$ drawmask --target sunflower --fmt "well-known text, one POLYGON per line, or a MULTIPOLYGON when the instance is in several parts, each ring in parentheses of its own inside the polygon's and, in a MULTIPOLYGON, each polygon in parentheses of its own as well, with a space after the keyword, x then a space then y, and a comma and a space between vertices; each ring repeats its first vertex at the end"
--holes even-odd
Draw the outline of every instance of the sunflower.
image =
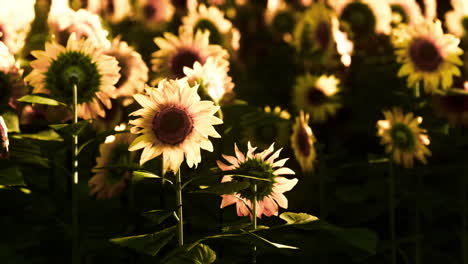
POLYGON ((399 77, 408 76, 408 87, 416 87, 422 79, 424 85, 424 89, 427 93, 442 92, 452 86, 453 80, 453 75, 460 76, 461 72, 457 66, 463 64, 459 57, 464 52, 458 46, 460 40, 451 34, 444 34, 440 20, 434 21, 422 20, 420 23, 413 25, 400 24, 394 31, 392 41, 395 48, 395 53, 397 57, 397 61, 402 64, 398 74, 399 77))
POLYGON ((296 23, 296 18, 292 9, 284 0, 268 0, 267 5, 264 16, 266 25, 270 26, 273 32, 279 34, 285 41, 289 42, 292 38, 291 33, 293 32, 294 26, 296 23))
POLYGON ((337 94, 339 91, 339 80, 333 75, 328 76, 324 75, 320 76, 315 76, 308 74, 300 76, 296 79, 296 84, 294 88, 293 102, 298 109, 304 109, 306 112, 311 114, 312 121, 317 122, 323 122, 330 117, 335 115, 338 109, 341 108, 341 104, 339 103, 337 94))
POLYGON ((6 158, 8 155, 9 148, 8 129, 2 116, 0 116, 0 159, 2 158, 6 158))
POLYGON ((224 122, 213 115, 220 109, 211 101, 201 101, 197 93, 198 85, 191 88, 186 79, 179 80, 164 80, 160 81, 157 88, 146 88, 146 95, 138 94, 133 97, 143 108, 136 111, 130 115, 140 116, 140 118, 128 122, 133 125, 131 132, 135 134, 142 134, 130 145, 129 150, 133 151, 144 148, 140 160, 140 165, 158 156, 163 154, 164 172, 170 170, 176 173, 180 167, 185 155, 186 161, 189 167, 197 166, 201 161, 200 148, 213 152, 213 145, 208 137, 220 137, 213 126, 224 122))
POLYGON ((236 46, 240 45, 232 42, 232 41, 238 31, 233 27, 231 22, 225 18, 224 13, 215 6, 206 7, 204 4, 200 4, 197 9, 193 9, 189 11, 188 15, 182 18, 182 27, 187 31, 192 31, 193 34, 199 30, 203 31, 208 30, 210 33, 209 42, 212 44, 222 45, 226 47, 234 48, 230 46, 236 46))
POLYGON ((392 25, 395 26, 400 23, 411 24, 415 24, 420 21, 423 17, 421 10, 419 6, 415 0, 387 0, 390 5, 392 12, 392 25))
POLYGON ((184 67, 193 67, 194 63, 198 61, 199 63, 204 64, 209 57, 217 58, 220 62, 223 59, 228 59, 228 52, 218 45, 211 45, 209 42, 210 31, 203 31, 205 32, 197 31, 194 36, 191 31, 187 31, 179 30, 179 37, 167 32, 164 34, 164 38, 159 37, 154 40, 160 50, 153 53, 152 66, 153 71, 157 73, 160 78, 158 79, 169 78, 181 78, 185 76, 183 71, 184 67))
MULTIPOLYGON (((446 95, 434 95, 432 99, 432 105, 435 113, 440 117, 446 118, 451 125, 457 127, 457 126, 466 127, 468 126, 468 94, 466 93, 466 89, 464 90, 460 88, 451 88, 446 95)), ((468 82, 465 82, 465 87, 468 87, 468 82)))
POLYGON ((138 0, 136 3, 136 14, 138 19, 144 22, 148 28, 157 29, 163 25, 167 22, 170 21, 174 14, 175 9, 170 0, 138 0))
POLYGON ((288 111, 282 109, 278 106, 272 109, 270 106, 265 106, 263 110, 257 111, 244 116, 241 121, 242 125, 242 142, 245 143, 250 142, 262 148, 267 148, 272 141, 275 142, 282 147, 288 145, 289 131, 289 123, 290 115, 288 111))
POLYGON ((111 108, 111 103, 110 98, 115 98, 115 85, 120 77, 118 63, 116 59, 110 56, 104 55, 100 49, 96 47, 91 39, 85 39, 77 40, 76 36, 73 32, 68 41, 66 47, 54 42, 45 43, 45 51, 33 51, 32 55, 37 58, 31 64, 33 70, 24 80, 34 87, 33 93, 46 93, 50 94, 54 97, 70 106, 73 101, 73 86, 72 82, 76 82, 78 90, 78 115, 85 119, 90 119, 98 116, 105 117, 104 107, 111 108))
POLYGON ((273 153, 274 149, 274 144, 264 151, 259 153, 255 153, 256 148, 252 147, 249 141, 247 153, 244 155, 235 144, 235 156, 222 155, 225 160, 229 162, 227 165, 218 160, 217 163, 219 168, 223 171, 229 171, 233 174, 222 177, 222 182, 247 182, 250 184, 248 188, 232 194, 222 195, 221 209, 235 203, 238 216, 252 216, 252 202, 256 197, 257 203, 256 216, 260 218, 263 215, 267 216, 278 215, 278 206, 287 209, 288 207, 288 201, 283 193, 291 190, 298 182, 297 178, 291 179, 287 179, 281 175, 293 175, 296 173, 288 168, 283 166, 288 158, 275 161, 279 156, 282 148, 273 153), (249 175, 264 179, 265 180, 257 180, 234 175, 249 175), (257 184, 257 192, 254 191, 254 184, 257 184))
POLYGON ((12 53, 16 53, 22 49, 25 43, 25 40, 31 28, 31 23, 35 17, 35 0, 21 0, 17 1, 3 1, 0 11, 0 41, 6 45, 12 53))
POLYGON ((112 41, 111 48, 105 51, 104 54, 115 57, 120 67, 120 80, 115 84, 116 90, 115 94, 117 98, 122 98, 124 107, 134 102, 132 95, 143 92, 145 84, 148 80, 148 69, 140 54, 137 52, 125 42, 120 40, 119 36, 112 41))
POLYGON ((9 51, 8 47, 1 42, 0 43, 0 113, 10 108, 17 109, 18 105, 17 99, 26 94, 27 90, 22 77, 23 70, 18 67, 19 63, 15 61, 13 54, 9 51))
POLYGON ((200 86, 199 94, 203 97, 208 97, 217 103, 222 99, 223 95, 227 93, 231 93, 234 87, 234 83, 232 82, 232 78, 228 76, 229 66, 229 62, 225 60, 221 60, 209 57, 204 65, 200 64, 199 62, 194 62, 193 69, 188 67, 184 67, 184 72, 190 84, 198 83, 200 86))
POLYGON ((298 52, 303 53, 314 52, 319 51, 328 54, 333 50, 334 46, 333 23, 332 23, 334 16, 333 12, 323 3, 316 3, 306 10, 300 21, 295 25, 293 41, 295 47, 298 52))
POLYGON ((77 39, 88 38, 97 46, 101 46, 103 48, 109 48, 111 44, 107 37, 109 32, 103 28, 99 16, 83 9, 75 11, 65 6, 59 7, 49 10, 48 24, 52 34, 60 45, 65 45, 71 33, 75 33, 77 35, 77 39))
POLYGON ((307 172, 313 170, 314 166, 313 164, 316 159, 316 153, 315 149, 314 144, 316 140, 311 128, 308 124, 309 120, 309 114, 305 114, 301 109, 300 114, 296 119, 293 128, 293 132, 290 139, 291 143, 296 159, 299 163, 303 171, 307 172))
POLYGON ((351 32, 353 40, 358 38, 376 33, 390 34, 391 30, 391 23, 392 15, 390 7, 387 0, 330 0, 328 2, 335 11, 340 20, 346 28, 351 32))
POLYGON ((452 0, 451 3, 454 10, 448 11, 445 15, 445 21, 448 32, 455 35, 461 39, 466 33, 468 29, 468 2, 459 0, 452 0))
POLYGON ((130 16, 132 11, 131 7, 130 2, 129 0, 104 0, 106 1, 101 1, 101 5, 100 10, 101 15, 109 21, 113 23, 118 23, 120 22, 127 17, 130 16))
MULTIPOLYGON (((104 143, 100 144, 99 148, 100 156, 96 158, 96 166, 91 170, 94 172, 94 176, 88 181, 88 184, 91 189, 90 194, 94 196, 98 199, 109 199, 122 192, 122 191, 127 185, 132 176, 131 172, 127 169, 123 168, 104 168, 121 164, 123 166, 128 165, 133 161, 135 152, 129 152, 128 148, 133 139, 133 135, 126 133, 119 133, 121 134, 112 135, 107 137, 104 143)), ((121 131, 125 130, 125 125, 115 127, 115 131, 121 131)))
POLYGON ((427 161, 425 156, 430 156, 431 154, 430 150, 426 147, 430 142, 425 129, 420 128, 419 125, 422 121, 422 117, 415 117, 413 113, 403 114, 402 110, 398 108, 395 108, 390 111, 384 111, 385 120, 379 120, 377 123, 378 135, 381 139, 381 144, 385 145, 385 151, 392 155, 393 160, 398 164, 403 164, 404 167, 409 168, 413 167, 414 158, 419 159, 424 165, 427 161))

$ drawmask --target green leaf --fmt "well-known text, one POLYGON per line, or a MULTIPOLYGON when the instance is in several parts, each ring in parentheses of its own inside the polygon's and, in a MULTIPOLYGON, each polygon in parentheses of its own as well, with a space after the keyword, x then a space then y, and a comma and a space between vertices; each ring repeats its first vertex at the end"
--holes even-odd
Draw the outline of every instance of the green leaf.
POLYGON ((14 135, 11 137, 20 138, 26 138, 38 140, 49 141, 63 141, 63 138, 57 133, 53 130, 49 129, 50 130, 46 130, 33 134, 20 134, 14 135))
POLYGON ((18 167, 9 167, 11 168, 7 168, 0 170, 0 185, 25 185, 23 177, 21 172, 18 167))
POLYGON ((59 105, 67 105, 64 103, 51 98, 46 97, 39 95, 31 94, 33 95, 26 95, 18 99, 17 101, 29 103, 34 103, 48 105, 56 106, 59 105))
POLYGON ((126 247, 131 248, 139 252, 147 254, 152 256, 156 256, 161 249, 175 236, 176 232, 176 226, 172 226, 163 230, 153 233, 141 235, 124 237, 116 238, 111 239, 110 242, 126 247))
POLYGON ((168 254, 168 255, 163 261, 163 263, 170 264, 210 264, 216 262, 216 253, 210 248, 208 246, 197 241, 197 242, 191 244, 185 245, 179 248, 168 254))
POLYGON ((145 217, 153 223, 157 225, 161 224, 162 222, 173 214, 173 211, 159 210, 149 210, 151 211, 144 212, 143 215, 145 217))
POLYGON ((318 220, 319 219, 315 216, 304 213, 298 213, 288 212, 284 212, 286 213, 282 213, 279 217, 287 222, 287 224, 305 224, 314 221, 318 220))
POLYGON ((143 171, 139 170, 138 171, 134 171, 133 174, 132 181, 134 182, 138 182, 147 179, 152 179, 150 178, 157 179, 162 179, 163 182, 166 181, 173 185, 173 182, 169 180, 168 179, 157 175, 147 171, 143 171))
POLYGON ((300 249, 297 247, 291 246, 278 243, 273 242, 268 240, 267 239, 260 236, 252 232, 246 231, 248 230, 242 230, 245 232, 262 241, 279 249, 300 249))
POLYGON ((8 112, 1 115, 3 118, 7 127, 8 131, 8 133, 18 133, 20 132, 18 115, 12 112, 8 112))
POLYGON ((198 244, 195 248, 190 251, 189 252, 189 256, 193 261, 193 263, 200 264, 210 264, 216 261, 216 253, 208 246, 204 244, 198 244))
POLYGON ((245 181, 241 182, 236 182, 232 181, 230 182, 226 182, 213 185, 205 189, 194 191, 194 193, 206 193, 219 195, 226 194, 231 194, 247 188, 250 186, 250 183, 245 181))
POLYGON ((48 126, 55 130, 70 135, 79 135, 86 127, 89 123, 89 121, 85 120, 81 120, 83 121, 80 121, 75 124, 53 124, 48 126))

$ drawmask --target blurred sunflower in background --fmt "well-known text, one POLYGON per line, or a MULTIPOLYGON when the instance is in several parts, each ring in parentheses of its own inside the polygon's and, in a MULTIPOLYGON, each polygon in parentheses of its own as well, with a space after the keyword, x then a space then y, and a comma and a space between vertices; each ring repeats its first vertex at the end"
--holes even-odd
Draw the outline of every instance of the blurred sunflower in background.
MULTIPOLYGON (((99 199, 109 199, 121 193, 131 179, 133 173, 126 168, 111 167, 114 166, 123 166, 130 165, 134 159, 135 155, 135 152, 129 152, 128 148, 134 137, 132 134, 126 133, 119 133, 121 134, 112 135, 107 137, 104 143, 100 144, 99 149, 100 156, 96 157, 96 164, 92 171, 95 174, 89 179, 88 184, 91 189, 89 194, 99 199)), ((115 131, 125 131, 125 126, 124 124, 115 128, 115 131)))
POLYGON ((452 0, 451 3, 453 10, 448 11, 445 15, 445 25, 449 33, 461 38, 465 36, 468 29, 468 2, 461 0, 452 0))
POLYGON ((108 21, 112 23, 118 23, 125 19, 127 17, 132 15, 132 7, 129 0, 104 0, 99 4, 101 5, 99 10, 102 17, 106 19, 108 21))
POLYGON ((213 45, 209 43, 209 39, 210 31, 205 31, 203 32, 199 31, 194 34, 190 31, 179 30, 179 36, 176 36, 168 32, 164 33, 164 38, 161 37, 155 38, 154 42, 160 49, 152 54, 152 69, 158 76, 156 82, 164 78, 182 78, 185 76, 184 71, 184 67, 192 68, 195 62, 198 62, 204 64, 209 57, 217 58, 220 62, 223 59, 228 59, 229 55, 227 51, 218 45, 213 45))
POLYGON ((174 6, 172 5, 170 0, 137 0, 136 3, 135 10, 136 16, 139 20, 144 22, 144 24, 147 28, 154 29, 158 29, 162 27, 167 22, 171 20, 174 14, 175 10, 174 6))
POLYGON ((381 139, 381 144, 385 146, 385 152, 391 155, 396 164, 402 164, 405 168, 409 168, 413 167, 414 159, 415 158, 425 164, 427 161, 426 156, 430 156, 431 152, 426 146, 430 144, 429 138, 425 129, 420 128, 419 126, 422 122, 422 117, 415 117, 413 113, 404 114, 400 108, 393 108, 392 110, 383 112, 386 120, 379 120, 377 123, 378 135, 381 139))
POLYGON ((33 51, 32 54, 36 59, 30 63, 33 69, 29 75, 24 80, 34 87, 33 92, 50 94, 54 98, 67 104, 71 105, 73 101, 73 83, 76 83, 78 91, 78 115, 84 119, 91 119, 97 116, 105 117, 105 108, 111 108, 111 98, 115 98, 115 85, 120 78, 118 62, 115 58, 103 54, 103 51, 90 39, 77 39, 73 32, 68 41, 66 47, 54 42, 50 42, 46 43, 44 51, 33 51))
POLYGON ((281 109, 281 107, 277 106, 272 109, 270 106, 265 106, 264 109, 250 113, 242 117, 241 123, 242 127, 242 142, 245 143, 251 142, 261 148, 267 148, 272 141, 282 147, 287 146, 290 133, 289 132, 289 126, 290 114, 287 110, 281 109))
POLYGON ((387 0, 390 6, 392 13, 392 26, 394 27, 401 23, 410 24, 410 25, 418 23, 420 20, 424 19, 421 9, 416 0, 387 0))
POLYGON ((19 0, 17 1, 3 1, 0 10, 0 41, 4 43, 8 48, 14 54, 21 50, 25 44, 26 37, 31 28, 31 24, 35 17, 35 11, 34 7, 36 2, 35 0, 19 0))
POLYGON ((0 42, 0 113, 4 112, 9 109, 17 109, 18 105, 17 99, 26 94, 27 93, 27 89, 23 80, 22 76, 23 70, 19 68, 19 63, 15 59, 13 54, 9 50, 7 46, 0 42))
POLYGON ((440 20, 435 21, 423 20, 420 23, 413 25, 400 24, 394 31, 392 40, 397 58, 397 62, 401 63, 402 65, 398 73, 399 77, 408 76, 407 82, 409 87, 414 88, 423 80, 424 89, 426 93, 442 93, 453 85, 453 76, 460 76, 461 73, 458 67, 463 64, 459 57, 464 51, 458 47, 460 40, 451 34, 444 34, 440 20))
POLYGON ((224 95, 228 93, 231 93, 235 85, 232 81, 232 78, 228 76, 229 66, 229 62, 223 59, 221 60, 211 57, 210 56, 203 65, 198 62, 194 62, 193 68, 184 67, 184 72, 186 77, 191 85, 199 84, 199 88, 198 92, 202 99, 207 99, 212 100, 218 104, 224 95))
POLYGON ((299 116, 295 120, 293 127, 293 132, 290 139, 292 148, 294 152, 297 161, 304 172, 312 171, 314 168, 314 163, 317 157, 316 151, 314 145, 316 139, 309 124, 309 114, 305 114, 301 109, 299 116))
POLYGON ((119 36, 112 41, 111 48, 105 51, 104 54, 114 57, 117 61, 120 68, 120 77, 118 81, 115 85, 116 90, 115 93, 116 98, 121 98, 123 106, 127 106, 134 102, 133 95, 138 93, 142 93, 145 87, 145 84, 148 80, 148 68, 139 53, 137 52, 124 41, 121 41, 119 36))
POLYGON ((340 82, 334 75, 326 76, 327 75, 315 76, 308 73, 297 77, 293 93, 293 102, 297 109, 302 109, 311 115, 311 120, 314 122, 324 122, 330 117, 334 116, 339 108, 342 106, 337 95, 340 90, 338 86, 340 82))
POLYGON ((140 160, 140 165, 162 154, 163 155, 164 173, 169 170, 177 173, 185 157, 189 167, 197 166, 201 161, 200 148, 213 152, 213 145, 208 137, 221 137, 216 131, 213 126, 224 122, 213 115, 220 109, 211 101, 201 101, 197 93, 198 86, 191 87, 185 78, 178 80, 164 80, 160 81, 157 88, 146 88, 146 95, 138 94, 133 97, 143 107, 130 115, 141 117, 128 122, 132 125, 131 134, 142 134, 133 141, 128 150, 133 151, 144 148, 140 160))
POLYGON ((230 163, 226 164, 218 160, 217 163, 219 168, 223 171, 229 171, 233 173, 223 177, 221 182, 249 182, 249 187, 233 194, 222 195, 221 208, 234 204, 236 204, 236 207, 238 216, 248 216, 252 217, 253 201, 256 197, 257 203, 256 217, 278 215, 279 207, 286 209, 288 208, 288 201, 286 197, 283 193, 291 190, 298 182, 298 178, 289 179, 281 175, 293 175, 296 173, 287 167, 283 167, 288 158, 275 161, 279 156, 282 148, 274 152, 274 144, 260 153, 255 153, 256 147, 252 147, 249 141, 247 153, 245 155, 235 146, 235 156, 222 155, 225 160, 230 163), (265 180, 258 180, 235 176, 237 174, 257 177, 265 180), (257 184, 257 192, 254 191, 254 184, 257 184))
POLYGON ((386 0, 331 0, 327 2, 335 11, 342 25, 350 35, 353 40, 359 40, 375 33, 388 34, 391 32, 391 27, 392 13, 389 4, 386 0))
POLYGON ((286 42, 292 42, 292 33, 294 29, 294 25, 296 24, 296 17, 293 9, 283 0, 268 0, 267 5, 264 16, 266 25, 268 25, 274 34, 274 35, 278 35, 286 42))

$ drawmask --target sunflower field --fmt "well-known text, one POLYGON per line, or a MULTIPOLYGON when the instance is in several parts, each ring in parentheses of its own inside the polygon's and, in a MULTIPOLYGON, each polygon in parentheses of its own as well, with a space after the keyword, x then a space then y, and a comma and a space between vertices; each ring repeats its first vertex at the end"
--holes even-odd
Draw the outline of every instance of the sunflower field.
POLYGON ((15 0, 0 0, 0 253, 0 264, 190 263, 205 264, 217 263, 422 264, 468 264, 468 39, 468 0, 15 0))

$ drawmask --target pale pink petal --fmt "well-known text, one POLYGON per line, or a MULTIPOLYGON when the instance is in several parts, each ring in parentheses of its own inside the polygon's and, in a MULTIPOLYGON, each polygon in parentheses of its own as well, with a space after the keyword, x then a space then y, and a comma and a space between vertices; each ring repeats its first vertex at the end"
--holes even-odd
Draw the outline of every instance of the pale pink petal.
POLYGON ((280 153, 282 150, 282 148, 279 149, 266 160, 266 162, 271 163, 273 163, 275 159, 277 159, 279 157, 280 153))
POLYGON ((236 166, 240 165, 239 164, 238 160, 233 156, 226 155, 222 154, 222 157, 233 165, 236 166))
POLYGON ((224 171, 227 171, 235 169, 235 166, 231 165, 232 166, 229 166, 218 160, 216 162, 219 168, 224 171))
MULTIPOLYGON (((240 216, 248 216, 250 214, 249 210, 246 206, 243 201, 239 200, 236 201, 237 215, 240 216)), ((250 205, 249 201, 246 201, 247 204, 250 205)))
POLYGON ((238 160, 238 161, 243 162, 245 162, 245 157, 243 153, 239 150, 235 142, 235 153, 238 160))
POLYGON ((281 193, 272 193, 271 196, 276 202, 281 207, 285 209, 289 208, 288 207, 288 201, 286 197, 281 193))
POLYGON ((289 158, 285 158, 280 160, 279 160, 273 163, 272 167, 274 168, 279 167, 285 166, 284 165, 289 158))
POLYGON ((295 173, 294 171, 286 167, 283 167, 278 169, 273 172, 274 175, 294 175, 295 173))
POLYGON ((276 182, 273 187, 273 193, 283 193, 289 191, 297 184, 298 180, 297 178, 292 179, 288 179, 283 177, 276 177, 275 182, 276 180, 276 182))
POLYGON ((230 205, 235 204, 238 199, 236 198, 232 195, 222 195, 223 199, 222 199, 220 208, 223 208, 230 205))
POLYGON ((274 215, 277 216, 278 214, 278 206, 271 197, 268 196, 263 199, 264 208, 263 212, 266 216, 270 216, 274 215))

